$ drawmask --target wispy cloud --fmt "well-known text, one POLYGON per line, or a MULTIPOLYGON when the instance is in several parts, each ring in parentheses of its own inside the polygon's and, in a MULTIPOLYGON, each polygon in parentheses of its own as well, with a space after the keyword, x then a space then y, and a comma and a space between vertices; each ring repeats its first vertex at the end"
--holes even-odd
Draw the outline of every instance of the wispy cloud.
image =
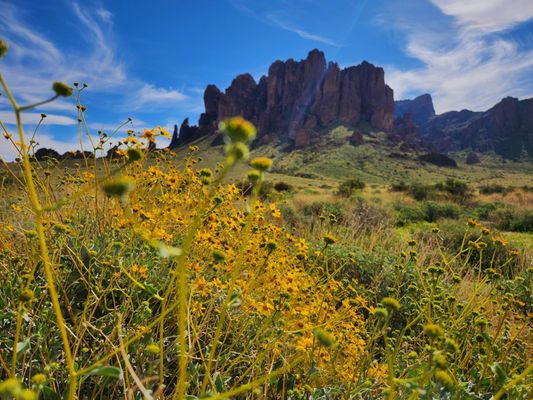
MULTIPOLYGON (((60 115, 47 114, 47 117, 43 120, 42 125, 60 125, 64 126, 75 125, 77 124, 77 120, 68 116, 60 115)), ((34 125, 38 123, 41 119, 41 113, 27 112, 22 113, 22 120, 24 124, 34 125)), ((16 119, 14 113, 10 111, 0 111, 0 120, 5 124, 16 124, 16 119)))
POLYGON ((242 13, 263 23, 268 24, 295 34, 304 39, 313 41, 335 47, 343 47, 342 43, 329 37, 313 32, 308 29, 304 29, 301 25, 295 22, 297 14, 300 14, 307 9, 315 9, 323 2, 315 2, 311 0, 306 0, 299 2, 293 2, 289 4, 285 2, 280 3, 275 1, 262 3, 251 4, 242 0, 229 0, 230 4, 242 13))
POLYGON ((528 97, 533 95, 533 51, 530 46, 522 47, 510 35, 505 35, 508 31, 533 18, 533 3, 525 0, 510 2, 499 0, 466 1, 458 0, 432 0, 433 4, 445 15, 453 19, 445 35, 447 42, 443 42, 442 35, 435 34, 440 27, 425 26, 421 29, 404 27, 407 32, 406 53, 411 57, 420 61, 421 66, 413 69, 402 70, 390 65, 387 69, 387 81, 394 89, 396 98, 404 98, 420 92, 430 92, 433 96, 438 113, 454 109, 468 108, 476 110, 485 110, 506 96, 528 97))
MULTIPOLYGON (((39 144, 38 144, 37 148, 43 147, 47 148, 51 148, 57 151, 62 154, 68 151, 79 149, 79 143, 75 140, 68 141, 64 140, 59 140, 55 139, 52 135, 48 133, 44 133, 40 132, 37 139, 39 144)), ((0 141, 0 158, 10 161, 14 159, 18 154, 15 149, 10 142, 2 138, 0 141)))
MULTIPOLYGON (((114 33, 113 14, 98 3, 89 5, 77 1, 67 2, 64 12, 74 23, 70 33, 77 39, 78 45, 74 48, 62 47, 30 22, 28 10, 22 9, 22 5, 8 0, 0 0, 0 36, 10 44, 9 56, 2 60, 2 72, 16 97, 18 102, 22 104, 34 103, 50 97, 53 93, 51 89, 52 82, 57 80, 69 83, 77 82, 89 84, 89 95, 113 99, 117 110, 127 113, 138 110, 148 111, 174 107, 188 98, 180 91, 169 88, 161 88, 132 74, 118 54, 114 33)), ((74 125, 78 122, 71 117, 75 112, 75 98, 60 99, 39 108, 39 112, 43 111, 47 113, 46 125, 56 125, 63 126, 74 125)), ((5 96, 0 96, 0 117, 6 125, 14 122, 9 111, 10 107, 5 96)), ((30 125, 36 123, 40 117, 40 113, 32 114, 25 113, 25 122, 30 125)), ((49 134, 49 140, 45 143, 57 145, 61 140, 51 141, 54 137, 49 134)), ((67 140, 66 146, 60 145, 61 149, 74 145, 67 140)), ((3 147, 4 157, 8 148, 3 147)))
POLYGON ((491 32, 500 31, 504 29, 510 28, 519 23, 527 21, 533 17, 533 2, 530 0, 473 0, 469 1, 459 0, 431 0, 435 5, 441 9, 444 14, 454 17, 459 25, 468 30, 491 32))
POLYGON ((172 89, 159 88, 149 84, 143 84, 138 90, 133 100, 129 103, 132 110, 136 110, 140 109, 150 104, 155 105, 173 107, 176 102, 181 102, 188 99, 188 96, 178 90, 172 89))
POLYGON ((283 21, 280 17, 273 14, 268 14, 267 19, 275 25, 285 30, 296 34, 301 38, 329 45, 335 47, 342 47, 342 44, 330 38, 309 32, 298 27, 286 21, 283 21))

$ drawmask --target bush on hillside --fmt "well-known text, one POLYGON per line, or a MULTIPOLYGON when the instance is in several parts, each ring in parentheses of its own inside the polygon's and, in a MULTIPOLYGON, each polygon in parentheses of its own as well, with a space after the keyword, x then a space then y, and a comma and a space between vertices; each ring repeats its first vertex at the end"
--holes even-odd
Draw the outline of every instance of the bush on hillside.
POLYGON ((337 191, 337 195, 345 197, 349 197, 355 193, 356 191, 361 190, 365 188, 366 184, 358 178, 352 178, 345 181, 340 184, 337 191))

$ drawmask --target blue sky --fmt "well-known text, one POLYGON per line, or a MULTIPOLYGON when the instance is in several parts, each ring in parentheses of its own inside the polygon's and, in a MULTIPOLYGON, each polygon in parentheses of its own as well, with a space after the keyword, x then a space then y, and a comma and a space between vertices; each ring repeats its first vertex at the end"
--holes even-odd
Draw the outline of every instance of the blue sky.
MULTIPOLYGON (((111 130, 132 116, 134 129, 159 125, 170 128, 188 115, 194 123, 203 109, 202 93, 207 83, 214 83, 224 90, 237 74, 248 72, 258 79, 275 59, 302 59, 313 48, 323 49, 328 60, 336 61, 342 66, 354 65, 366 60, 385 68, 387 82, 395 91, 395 99, 408 98, 426 92, 433 94, 437 112, 466 108, 483 111, 507 95, 523 98, 533 96, 533 0, 331 0, 216 0, 152 1, 0 0, 0 36, 11 45, 9 55, 0 61, 0 68, 21 103, 38 101, 50 95, 51 82, 55 80, 86 82, 89 86, 81 101, 88 107, 87 118, 93 130, 111 130)), ((55 102, 24 116, 29 130, 43 111, 49 116, 37 135, 39 143, 62 151, 77 147, 76 112, 73 99, 55 102)), ((9 126, 14 121, 4 97, 0 96, 0 119, 9 126)), ((12 151, 2 138, 0 142, 0 156, 12 159, 12 151)))

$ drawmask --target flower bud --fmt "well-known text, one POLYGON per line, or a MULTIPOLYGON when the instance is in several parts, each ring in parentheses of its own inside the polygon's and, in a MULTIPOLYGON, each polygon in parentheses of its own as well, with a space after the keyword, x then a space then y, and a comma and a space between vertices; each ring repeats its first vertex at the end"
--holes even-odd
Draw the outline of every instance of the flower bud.
POLYGON ((253 170, 248 172, 247 177, 250 182, 255 183, 259 181, 261 177, 261 173, 260 172, 256 170, 253 170))
POLYGON ((256 129, 254 125, 250 122, 241 117, 234 117, 221 122, 220 128, 230 139, 233 143, 242 142, 248 142, 253 140, 256 136, 256 129))
POLYGON ((128 160, 129 162, 133 162, 141 160, 143 158, 143 154, 141 150, 138 148, 128 148, 127 153, 128 160))
POLYGON ((105 193, 111 196, 121 197, 126 195, 133 190, 135 185, 133 179, 126 177, 115 177, 117 178, 112 178, 103 184, 102 187, 105 193))
POLYGON ((268 158, 264 157, 257 157, 259 158, 255 158, 250 161, 250 166, 255 169, 259 171, 265 171, 269 170, 272 166, 272 160, 268 158))
POLYGON ((320 344, 326 347, 331 347, 335 344, 334 339, 332 335, 328 332, 320 328, 317 328, 314 332, 314 334, 320 344))
POLYGON ((4 57, 7 54, 9 47, 6 42, 4 42, 1 38, 0 40, 0 58, 4 57))
POLYGON ((71 96, 73 93, 73 89, 65 83, 56 81, 55 83, 54 81, 52 88, 54 91, 58 96, 67 97, 71 96))

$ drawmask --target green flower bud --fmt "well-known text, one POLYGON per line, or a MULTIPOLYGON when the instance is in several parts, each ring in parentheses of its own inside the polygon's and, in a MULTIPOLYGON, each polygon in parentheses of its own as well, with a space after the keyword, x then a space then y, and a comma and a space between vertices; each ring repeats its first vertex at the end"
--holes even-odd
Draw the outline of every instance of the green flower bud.
POLYGON ((212 252, 212 256, 216 263, 223 263, 226 259, 226 255, 223 251, 219 250, 213 250, 212 252))
POLYGON ((236 142, 226 147, 227 157, 227 163, 230 165, 242 160, 247 160, 249 156, 249 152, 250 152, 248 147, 245 143, 241 142, 236 142))
POLYGON ((268 241, 270 242, 267 242, 266 246, 269 252, 273 252, 277 247, 277 243, 273 241, 268 241))
POLYGON ((439 370, 435 372, 435 379, 442 385, 448 387, 453 387, 454 384, 453 379, 446 371, 442 370, 439 370))
POLYGON ((143 157, 143 153, 141 149, 137 148, 128 148, 127 153, 128 160, 129 162, 133 162, 141 160, 143 157))
POLYGON ((57 81, 53 83, 52 88, 54 91, 58 96, 67 97, 71 96, 73 93, 73 89, 65 83, 57 81))
POLYGON ((9 47, 6 42, 4 42, 1 38, 0 40, 0 58, 4 57, 7 54, 9 47))
POLYGON ((376 318, 381 319, 386 319, 388 316, 388 312, 385 308, 379 307, 375 309, 374 308, 373 314, 376 318))
POLYGON ((36 374, 32 377, 32 383, 34 383, 36 385, 43 385, 46 381, 46 377, 44 374, 40 373, 36 374))
POLYGON ((248 172, 247 177, 250 182, 255 183, 259 181, 261 177, 261 173, 260 172, 256 170, 253 170, 248 172))
POLYGON ((259 171, 265 171, 269 170, 272 166, 272 160, 268 158, 264 157, 257 157, 259 158, 255 158, 250 161, 250 166, 255 169, 259 171))
POLYGON ((153 343, 146 346, 146 350, 148 353, 155 354, 159 354, 160 350, 159 346, 156 344, 153 343))
POLYGON ((21 293, 19 297, 20 301, 25 303, 30 301, 33 300, 34 296, 34 292, 31 289, 27 288, 21 292, 21 293))
POLYGON ((326 347, 332 347, 334 344, 334 337, 328 332, 320 328, 316 328, 318 329, 315 329, 314 334, 317 339, 319 343, 326 347))
POLYGON ((424 326, 423 331, 427 336, 435 338, 439 337, 443 335, 443 330, 439 325, 435 324, 428 324, 424 326))
POLYGON ((242 142, 248 142, 253 140, 256 136, 256 129, 254 125, 250 122, 241 117, 234 117, 221 122, 220 128, 230 139, 233 143, 242 142))
POLYGON ((102 187, 105 193, 111 196, 121 197, 126 195, 134 189, 135 185, 133 179, 126 177, 122 176, 122 177, 111 178, 102 185, 102 187))
POLYGON ((399 301, 393 298, 389 297, 384 297, 381 302, 384 308, 386 308, 388 312, 398 311, 400 309, 400 305, 399 301))

